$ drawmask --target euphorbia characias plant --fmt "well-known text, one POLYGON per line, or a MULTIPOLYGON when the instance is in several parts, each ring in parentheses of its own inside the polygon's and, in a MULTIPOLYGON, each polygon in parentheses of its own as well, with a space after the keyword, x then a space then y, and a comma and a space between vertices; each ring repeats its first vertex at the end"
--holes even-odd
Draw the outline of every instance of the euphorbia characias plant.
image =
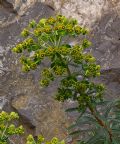
POLYGON ((0 114, 0 144, 5 144, 12 143, 11 136, 16 135, 20 135, 24 133, 24 130, 22 125, 18 127, 17 128, 13 122, 14 120, 18 120, 19 118, 18 114, 14 112, 11 112, 10 114, 4 111, 3 110, 0 114))
MULTIPOLYGON (((0 144, 15 144, 14 139, 13 141, 13 136, 19 135, 19 136, 23 134, 24 134, 24 130, 22 125, 18 127, 16 127, 16 123, 15 125, 14 121, 19 119, 19 117, 18 113, 14 112, 6 113, 8 112, 3 111, 1 112, 0 113, 0 144)), ((35 140, 33 136, 30 133, 27 138, 25 143, 28 144, 44 144, 42 143, 47 144, 65 144, 65 141, 64 140, 60 141, 58 138, 54 137, 49 141, 46 141, 44 137, 42 135, 38 135, 37 140, 35 140)))
MULTIPOLYGON (((60 76, 61 79, 55 99, 63 102, 66 100, 70 99, 78 103, 77 104, 76 107, 68 110, 69 111, 75 110, 80 113, 79 120, 76 121, 74 126, 79 126, 81 119, 83 124, 87 123, 91 125, 95 126, 94 133, 93 131, 89 133, 92 138, 86 140, 86 143, 91 144, 104 144, 104 142, 111 144, 113 144, 114 138, 114 134, 111 127, 110 121, 105 120, 105 116, 104 118, 97 109, 97 105, 101 105, 99 104, 103 102, 104 84, 97 84, 93 81, 95 77, 100 76, 100 65, 97 64, 95 57, 93 57, 91 53, 85 50, 91 46, 91 42, 84 38, 79 42, 77 44, 71 45, 67 43, 66 38, 72 37, 73 39, 77 39, 81 35, 85 35, 89 33, 87 29, 78 25, 77 20, 73 19, 69 19, 62 15, 58 15, 55 17, 50 17, 45 19, 41 19, 37 24, 34 20, 30 22, 28 26, 23 30, 21 34, 25 39, 25 40, 16 45, 17 46, 13 48, 13 52, 20 53, 22 54, 20 61, 23 64, 22 69, 25 73, 31 70, 35 70, 40 65, 42 61, 47 60, 51 63, 41 71, 42 78, 39 83, 43 86, 47 86, 53 81, 60 76), (96 130, 99 129, 101 134, 97 138, 97 142, 94 137, 100 132, 96 130)), ((73 132, 74 133, 81 132, 80 130, 73 132)))
POLYGON ((65 144, 65 141, 64 140, 60 141, 58 138, 54 137, 49 141, 45 141, 45 138, 41 135, 38 136, 37 141, 35 141, 34 137, 31 135, 30 134, 27 138, 27 143, 25 144, 44 144, 42 143, 47 144, 65 144))

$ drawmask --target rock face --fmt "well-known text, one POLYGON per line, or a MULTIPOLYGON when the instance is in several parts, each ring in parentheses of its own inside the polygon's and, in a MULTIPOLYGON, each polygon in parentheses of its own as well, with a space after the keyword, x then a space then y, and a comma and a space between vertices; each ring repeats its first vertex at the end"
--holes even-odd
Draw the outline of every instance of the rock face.
POLYGON ((54 9, 62 14, 68 16, 66 17, 71 17, 76 18, 81 25, 87 25, 85 26, 90 27, 94 25, 96 21, 100 20, 103 15, 103 13, 112 7, 112 9, 113 9, 119 13, 120 6, 120 1, 118 0, 95 0, 97 1, 91 0, 38 0, 53 7, 54 9))
MULTIPOLYGON (((113 0, 106 2, 106 0, 98 0, 94 1, 90 0, 60 0, 62 1, 54 0, 38 0, 39 2, 36 3, 37 0, 8 0, 14 7, 18 12, 19 16, 17 16, 7 11, 2 7, 0 7, 0 108, 9 111, 14 110, 18 112, 21 117, 22 124, 26 126, 26 131, 31 132, 35 136, 41 133, 47 138, 49 139, 56 136, 62 139, 66 136, 66 127, 70 122, 69 118, 65 114, 63 106, 59 103, 53 100, 52 96, 54 95, 57 86, 55 82, 50 86, 46 89, 44 89, 39 86, 40 70, 43 66, 43 65, 35 71, 31 71, 30 73, 26 74, 21 72, 21 66, 18 60, 19 56, 12 53, 11 48, 21 40, 20 35, 21 30, 26 27, 29 21, 33 19, 37 21, 41 18, 45 17, 49 17, 55 13, 51 7, 52 7, 57 11, 55 12, 60 12, 68 17, 73 17, 79 20, 79 24, 88 26, 92 32, 89 39, 94 43, 91 49, 98 62, 102 67, 102 75, 98 81, 105 83, 107 88, 106 95, 109 98, 120 97, 120 47, 120 14, 119 16, 120 8, 120 0, 113 0), (50 7, 46 6, 50 4, 50 7), (40 3, 43 2, 44 4, 40 3)), ((23 144, 23 141, 18 144, 23 144)))

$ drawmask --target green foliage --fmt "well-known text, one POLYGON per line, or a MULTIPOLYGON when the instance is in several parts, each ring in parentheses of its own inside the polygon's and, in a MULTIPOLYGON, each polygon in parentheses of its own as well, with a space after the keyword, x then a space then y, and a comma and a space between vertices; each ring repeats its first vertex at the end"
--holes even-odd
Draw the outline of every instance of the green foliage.
POLYGON ((10 142, 10 137, 14 135, 20 135, 24 133, 23 127, 22 126, 16 127, 14 123, 12 122, 15 120, 19 119, 19 117, 17 113, 13 112, 12 112, 9 114, 3 111, 0 113, 0 144, 6 144, 10 142))
POLYGON ((31 56, 22 55, 20 60, 23 65, 23 71, 27 72, 31 70, 35 70, 42 60, 46 58, 51 61, 50 67, 44 68, 41 74, 43 79, 39 82, 43 86, 48 86, 50 82, 54 80, 57 76, 64 77, 61 82, 60 86, 56 95, 55 99, 62 101, 66 100, 70 98, 74 100, 77 100, 79 105, 79 109, 83 109, 87 108, 88 103, 96 104, 97 102, 101 101, 104 88, 104 86, 99 84, 95 84, 87 79, 101 75, 100 74, 100 66, 96 64, 95 59, 90 53, 83 53, 92 43, 86 39, 83 40, 81 44, 77 44, 72 46, 63 42, 64 38, 67 36, 71 36, 75 38, 81 34, 84 35, 88 33, 88 30, 79 26, 76 20, 72 19, 68 19, 63 16, 59 15, 54 18, 52 17, 45 19, 40 20, 38 24, 35 23, 35 21, 30 22, 27 28, 22 31, 21 35, 27 38, 13 49, 14 52, 26 54, 24 52, 26 51, 35 53, 31 56), (80 75, 82 77, 80 81, 79 79, 80 75), (75 68, 78 67, 78 70, 75 68))
MULTIPOLYGON (((101 110, 97 111, 96 112, 97 117, 104 121, 106 126, 107 126, 107 129, 106 129, 99 124, 96 120, 94 116, 89 112, 83 113, 81 111, 81 114, 77 119, 74 124, 69 127, 68 130, 70 131, 70 135, 80 135, 81 133, 85 133, 87 134, 87 138, 85 144, 119 144, 120 140, 120 113, 119 104, 120 100, 116 100, 112 102, 111 101, 107 101, 100 104, 100 106, 102 106, 101 110), (111 132, 112 136, 112 141, 111 143, 110 138, 107 130, 108 128, 111 132), (83 129, 83 127, 87 127, 86 126, 88 127, 83 129), (79 128, 81 128, 82 126, 82 129, 79 128)), ((72 111, 72 108, 71 109, 72 111)))
POLYGON ((23 66, 23 71, 27 72, 31 70, 35 70, 40 63, 45 59, 50 60, 50 65, 44 68, 41 73, 42 77, 40 84, 43 86, 47 86, 58 77, 62 78, 61 79, 55 99, 63 102, 66 100, 70 99, 77 102, 77 106, 66 111, 77 111, 80 115, 73 126, 71 126, 73 129, 72 135, 75 135, 79 133, 83 133, 83 130, 74 130, 75 127, 81 128, 81 124, 89 124, 89 129, 85 130, 91 138, 86 142, 80 141, 81 144, 85 143, 90 144, 118 144, 119 140, 116 140, 120 137, 118 133, 115 136, 116 130, 119 132, 120 128, 119 127, 119 110, 112 112, 112 118, 110 114, 115 104, 108 106, 110 103, 106 106, 103 112, 99 111, 98 108, 102 106, 105 102, 103 98, 104 89, 105 89, 103 84, 97 84, 94 82, 94 78, 100 76, 100 65, 97 65, 96 60, 91 53, 85 51, 92 43, 86 39, 81 40, 80 43, 74 44, 76 45, 71 45, 64 40, 68 37, 76 38, 80 35, 85 35, 89 32, 86 28, 79 26, 76 20, 72 19, 68 19, 64 16, 60 15, 55 16, 57 17, 51 17, 47 19, 41 19, 38 24, 34 21, 30 22, 27 28, 22 31, 21 35, 25 37, 25 40, 20 43, 15 47, 13 48, 13 52, 22 53, 20 60, 23 66), (115 121, 113 116, 117 116, 117 120, 115 121), (32 51, 32 57, 30 54, 32 51), (106 110, 106 116, 104 113, 106 110))
POLYGON ((47 144, 65 144, 64 140, 60 141, 58 138, 54 137, 53 136, 52 140, 48 141, 45 141, 44 137, 41 135, 38 136, 37 140, 36 142, 32 135, 29 135, 27 138, 27 143, 25 144, 44 144, 42 143, 47 144))
MULTIPOLYGON (((17 128, 13 122, 14 120, 18 120, 19 118, 18 114, 14 112, 11 112, 10 114, 4 111, 3 110, 0 114, 0 144, 9 144, 14 143, 10 138, 14 135, 19 135, 24 134, 24 130, 22 125, 18 127, 17 128)), ((53 137, 51 141, 45 141, 44 137, 41 135, 38 136, 36 141, 32 135, 29 135, 27 138, 26 144, 44 144, 42 143, 47 144, 65 144, 64 140, 60 141, 58 138, 54 137, 53 137)))

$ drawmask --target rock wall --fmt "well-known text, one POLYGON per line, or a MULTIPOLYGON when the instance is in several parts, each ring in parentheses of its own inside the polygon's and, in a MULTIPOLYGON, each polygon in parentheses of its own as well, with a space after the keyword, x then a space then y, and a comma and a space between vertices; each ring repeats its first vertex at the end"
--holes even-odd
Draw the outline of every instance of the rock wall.
MULTIPOLYGON (((46 89, 41 89, 38 79, 40 78, 40 67, 36 72, 32 71, 28 74, 21 73, 21 66, 18 60, 19 56, 12 53, 11 48, 21 40, 20 33, 23 28, 27 26, 28 22, 34 18, 37 22, 40 18, 47 17, 56 13, 61 13, 69 17, 73 17, 78 19, 79 23, 90 28, 91 32, 89 39, 94 43, 90 49, 94 55, 97 59, 98 63, 102 66, 102 76, 97 81, 101 81, 105 84, 107 88, 106 95, 107 98, 114 98, 120 96, 120 14, 120 1, 118 0, 53 0, 8 0, 14 7, 17 11, 18 15, 8 12, 2 5, 0 8, 0 108, 9 111, 13 110, 17 111, 20 115, 22 124, 26 126, 27 133, 31 132, 35 136, 39 133, 44 134, 46 138, 50 138, 54 136, 58 136, 60 138, 64 138, 66 135, 66 128, 72 120, 72 117, 65 115, 64 109, 62 104, 54 101, 52 97, 56 89, 56 81, 50 86, 46 89), (55 11, 52 10, 55 9, 55 11)), ((17 143, 23 144, 24 142, 22 141, 17 143)), ((67 105, 71 105, 70 103, 67 105)))

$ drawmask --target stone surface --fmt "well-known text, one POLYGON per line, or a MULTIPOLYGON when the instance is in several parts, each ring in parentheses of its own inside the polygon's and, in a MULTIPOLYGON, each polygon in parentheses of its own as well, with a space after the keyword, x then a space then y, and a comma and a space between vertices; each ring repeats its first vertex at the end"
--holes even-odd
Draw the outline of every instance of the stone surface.
POLYGON ((76 18, 81 25, 84 25, 91 28, 93 26, 96 21, 100 20, 104 13, 105 12, 109 9, 111 9, 111 8, 119 14, 120 6, 120 1, 118 0, 38 0, 53 7, 57 12, 67 16, 68 17, 76 18))
POLYGON ((94 38, 92 39, 93 45, 93 52, 97 59, 100 63, 101 64, 103 69, 115 68, 119 68, 120 66, 120 48, 119 50, 120 44, 120 31, 119 27, 120 21, 120 17, 113 12, 114 11, 108 11, 110 12, 106 14, 102 17, 100 23, 99 21, 96 28, 94 28, 94 38))
POLYGON ((1 96, 0 99, 0 110, 2 110, 6 105, 8 101, 5 96, 1 96))
POLYGON ((104 70, 100 73, 102 73, 100 79, 97 81, 104 83, 106 86, 106 90, 105 94, 107 98, 111 100, 111 99, 120 98, 120 67, 116 68, 111 68, 107 70, 104 70))

